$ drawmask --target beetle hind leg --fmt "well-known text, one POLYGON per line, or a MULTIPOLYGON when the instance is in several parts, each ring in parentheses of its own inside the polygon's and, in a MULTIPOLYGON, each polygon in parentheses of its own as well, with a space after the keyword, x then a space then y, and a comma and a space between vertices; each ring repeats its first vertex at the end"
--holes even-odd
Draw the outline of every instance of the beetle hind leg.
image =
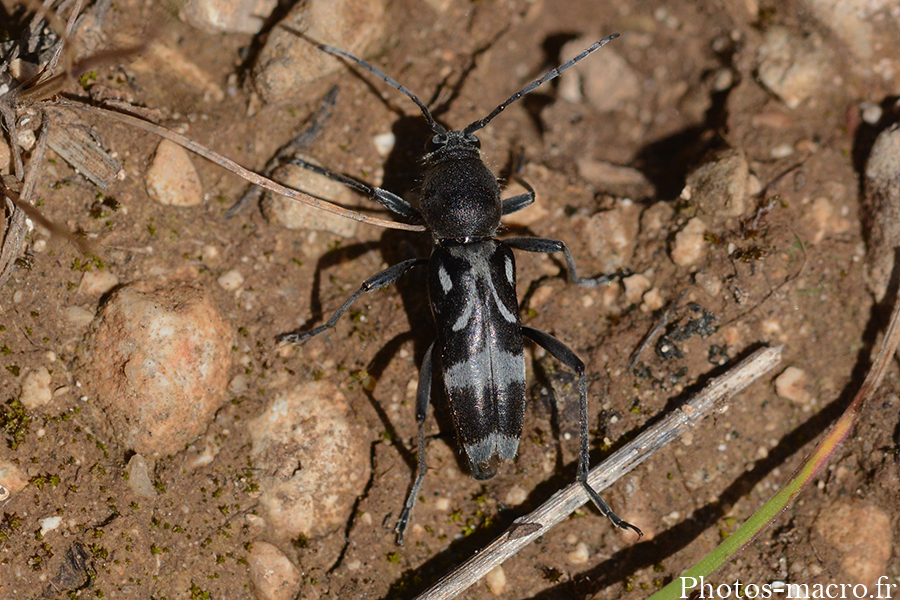
POLYGON ((589 460, 589 440, 587 406, 587 384, 585 374, 585 365, 577 355, 562 342, 553 336, 542 331, 526 326, 522 326, 522 334, 542 347, 565 365, 575 371, 579 378, 580 408, 580 421, 581 443, 577 478, 600 513, 606 517, 617 527, 621 529, 630 529, 642 536, 641 530, 635 526, 621 519, 602 499, 588 482, 589 460))
POLYGON ((432 358, 435 343, 433 341, 426 352, 421 366, 416 397, 416 418, 418 427, 417 442, 417 473, 413 484, 394 530, 396 537, 397 544, 402 546, 404 534, 410 519, 412 509, 415 503, 427 469, 425 457, 425 443, 424 426, 430 401, 432 381, 432 358))

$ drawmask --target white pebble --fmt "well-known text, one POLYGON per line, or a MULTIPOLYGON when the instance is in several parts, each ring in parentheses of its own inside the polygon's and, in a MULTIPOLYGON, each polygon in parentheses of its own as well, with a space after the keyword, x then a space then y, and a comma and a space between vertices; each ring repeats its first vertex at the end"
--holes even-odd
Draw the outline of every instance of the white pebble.
POLYGON ((244 282, 244 278, 238 269, 232 269, 222 274, 217 280, 220 287, 227 291, 234 291, 240 288, 244 282))
POLYGON ((814 399, 806 387, 809 382, 809 376, 805 371, 799 368, 791 366, 784 370, 775 380, 775 389, 778 396, 799 404, 808 404, 814 399))
POLYGON ((590 552, 586 543, 584 542, 579 542, 573 551, 566 554, 566 561, 572 565, 579 565, 586 564, 590 557, 590 552))
POLYGON ((62 516, 55 516, 38 520, 40 527, 40 535, 43 536, 59 527, 62 521, 62 516))
POLYGON ((78 288, 78 292, 86 295, 101 295, 107 293, 120 283, 116 275, 108 271, 88 271, 83 274, 78 288))
POLYGON ((491 592, 495 596, 500 596, 505 592, 507 585, 507 580, 502 565, 499 565, 485 575, 485 582, 491 592))
POLYGON ((162 140, 158 146, 154 157, 145 177, 145 182, 148 194, 153 199, 163 205, 183 207, 195 206, 201 204, 203 199, 202 185, 198 174, 187 152, 180 146, 168 140, 162 140))
POLYGON ((20 400, 27 409, 32 410, 48 404, 52 400, 51 376, 47 368, 42 365, 27 374, 23 380, 20 400))
POLYGON ((387 157, 393 149, 396 142, 396 137, 392 132, 376 135, 373 140, 377 153, 383 157, 387 157))
POLYGON ((706 231, 706 225, 701 219, 694 217, 687 224, 680 232, 676 234, 674 243, 671 252, 671 257, 674 263, 679 266, 687 266, 697 263, 704 255, 706 250, 706 246, 704 238, 706 231))

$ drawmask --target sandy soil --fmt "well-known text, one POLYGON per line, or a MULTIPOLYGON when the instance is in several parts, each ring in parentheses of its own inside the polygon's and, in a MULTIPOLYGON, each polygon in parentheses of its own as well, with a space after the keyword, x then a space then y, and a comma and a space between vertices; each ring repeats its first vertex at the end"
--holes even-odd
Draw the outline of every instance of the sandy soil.
MULTIPOLYGON (((588 364, 593 463, 745 354, 764 344, 785 344, 783 365, 801 368, 808 379, 793 400, 775 394, 774 373, 734 399, 729 409, 670 446, 603 494, 612 507, 647 533, 640 543, 617 532, 593 508, 580 511, 504 565, 505 591, 478 582, 465 598, 645 597, 699 559, 759 507, 801 462, 857 390, 885 317, 865 287, 859 177, 875 135, 891 122, 891 86, 796 2, 766 4, 753 14, 753 2, 453 2, 438 11, 427 3, 399 1, 387 5, 386 33, 373 62, 442 110, 440 120, 457 127, 482 116, 524 83, 560 62, 560 47, 574 39, 621 32, 613 47, 640 83, 640 92, 609 113, 560 99, 561 88, 550 84, 505 112, 480 134, 490 166, 501 172, 524 152, 524 175, 537 191, 538 216, 519 232, 565 240, 585 274, 603 272, 595 215, 614 209, 644 213, 640 231, 622 233, 634 247, 622 265, 645 275, 658 294, 631 303, 618 288, 589 290, 565 283, 560 260, 520 253, 517 266, 523 321, 564 339, 588 364), (765 30, 776 24, 801 37, 816 34, 830 57, 825 81, 793 110, 758 82, 758 52, 765 30), (744 153, 760 190, 736 217, 704 214, 680 193, 690 170, 724 148, 744 153), (683 293, 669 332, 706 313, 714 315, 715 332, 678 341, 681 357, 664 356, 651 344, 631 374, 628 359, 668 305, 683 293), (670 257, 676 234, 694 216, 706 222, 703 257, 679 267, 670 257), (629 188, 586 177, 585 159, 635 167, 649 180, 629 188), (879 120, 863 121, 863 101, 886 108, 879 120)), ((96 260, 40 230, 28 235, 28 258, 0 291, 0 415, 5 431, 0 458, 24 472, 30 484, 0 504, 0 588, 8 597, 255 598, 246 563, 254 543, 264 537, 246 426, 278 392, 304 381, 326 378, 341 389, 369 439, 372 475, 346 522, 329 535, 278 543, 302 574, 302 598, 412 598, 574 477, 578 432, 572 374, 533 348, 526 349, 530 398, 519 458, 487 483, 466 474, 442 399, 428 422, 430 471, 404 548, 396 547, 391 530, 409 485, 415 458, 414 385, 433 330, 421 272, 363 299, 334 331, 291 349, 277 349, 276 335, 322 322, 367 276, 414 253, 427 255, 428 237, 360 226, 353 238, 286 229, 266 220, 254 205, 228 221, 223 214, 245 189, 239 178, 195 157, 206 200, 195 208, 167 207, 148 199, 143 177, 158 141, 153 136, 98 119, 90 124, 124 165, 126 177, 102 193, 50 152, 37 193, 46 216, 90 237, 98 250, 96 260), (120 283, 185 277, 207 290, 235 331, 232 376, 242 376, 205 434, 221 448, 213 462, 193 468, 191 451, 148 460, 155 494, 139 496, 124 475, 131 452, 111 436, 102 414, 84 395, 75 354, 87 326, 69 308, 95 313, 105 298, 80 287, 85 271, 113 273, 120 283), (51 373, 52 402, 24 413, 17 403, 26 374, 44 366, 51 373), (217 278, 236 268, 244 279, 238 290, 225 290, 217 278), (41 535, 41 519, 59 516, 60 524, 41 535)), ((341 86, 333 112, 309 153, 328 167, 403 194, 414 189, 426 125, 407 98, 345 69, 307 87, 280 107, 253 101, 247 66, 259 44, 250 34, 205 34, 172 19, 161 28, 157 9, 126 3, 115 6, 105 26, 113 46, 148 35, 171 51, 101 66, 92 85, 114 90, 188 135, 251 168, 259 168, 301 128, 332 84, 341 86), (378 155, 373 139, 392 131, 398 140, 388 159, 378 155), (208 83, 184 73, 193 63, 208 83)), ((855 582, 900 577, 896 547, 899 518, 897 372, 893 367, 878 397, 823 476, 716 578, 717 582, 855 582), (870 529, 873 523, 892 532, 885 541, 870 529), (835 522, 831 515, 865 515, 835 522)), ((590 58, 602 70, 605 48, 590 58)), ((73 98, 87 93, 72 81, 73 98)))

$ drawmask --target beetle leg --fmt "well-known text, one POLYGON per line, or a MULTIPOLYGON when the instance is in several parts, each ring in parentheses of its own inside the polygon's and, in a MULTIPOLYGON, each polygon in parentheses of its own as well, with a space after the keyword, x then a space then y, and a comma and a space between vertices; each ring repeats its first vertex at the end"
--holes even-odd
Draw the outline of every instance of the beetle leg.
POLYGON ((432 359, 435 342, 432 342, 425 354, 420 371, 416 400, 416 417, 418 428, 417 472, 416 477, 398 521, 395 530, 398 545, 402 545, 404 533, 409 521, 412 509, 416 500, 427 469, 425 457, 425 443, 424 426, 430 401, 432 382, 432 359))
POLYGON ((564 253, 568 271, 568 279, 572 283, 586 287, 594 287, 610 282, 629 273, 625 271, 609 275, 603 275, 593 278, 583 278, 578 276, 575 263, 570 251, 562 241, 544 238, 509 238, 502 242, 513 248, 529 252, 550 254, 560 252, 564 253))
POLYGON ((561 341, 549 334, 534 328, 523 326, 522 333, 547 351, 563 364, 575 371, 579 378, 581 447, 577 475, 578 480, 602 515, 606 516, 617 527, 623 529, 631 529, 642 535, 641 529, 625 521, 615 514, 599 495, 589 484, 587 480, 589 468, 589 440, 587 406, 587 387, 584 363, 576 354, 561 341))
POLYGON ((362 295, 394 283, 412 268, 417 265, 427 264, 427 259, 409 259, 390 267, 367 279, 361 286, 332 316, 325 324, 308 331, 296 331, 279 336, 277 341, 294 343, 304 341, 329 329, 334 327, 340 318, 352 305, 362 295))

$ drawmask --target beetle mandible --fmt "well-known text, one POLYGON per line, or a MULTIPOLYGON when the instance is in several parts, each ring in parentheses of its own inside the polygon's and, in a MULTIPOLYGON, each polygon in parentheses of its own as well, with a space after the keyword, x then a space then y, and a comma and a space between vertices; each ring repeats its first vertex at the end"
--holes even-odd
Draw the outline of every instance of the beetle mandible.
POLYGON ((282 334, 280 341, 301 342, 330 329, 361 295, 394 283, 415 266, 427 265, 429 296, 438 336, 427 349, 421 367, 416 398, 416 416, 418 427, 418 471, 395 529, 400 545, 426 471, 424 425, 429 405, 435 364, 439 364, 454 424, 473 476, 481 481, 493 477, 502 462, 515 458, 523 427, 526 379, 523 338, 529 338, 578 374, 580 401, 580 450, 577 478, 601 513, 621 529, 641 530, 617 516, 587 482, 589 463, 587 389, 584 363, 562 342, 548 333, 521 324, 516 293, 516 270, 512 249, 536 253, 564 253, 570 282, 590 287, 609 281, 609 277, 579 278, 571 253, 562 241, 540 238, 496 238, 502 217, 522 209, 534 202, 534 191, 526 186, 527 192, 501 201, 499 181, 483 162, 476 132, 521 97, 554 78, 619 35, 615 33, 591 45, 583 52, 521 89, 487 115, 460 130, 449 131, 436 121, 420 98, 374 66, 345 51, 321 44, 318 49, 357 64, 412 99, 422 112, 434 134, 426 145, 425 170, 417 209, 397 195, 329 171, 298 158, 291 162, 343 183, 363 193, 395 213, 425 224, 433 239, 433 250, 429 259, 414 258, 398 263, 367 279, 325 324, 308 331, 282 334))

